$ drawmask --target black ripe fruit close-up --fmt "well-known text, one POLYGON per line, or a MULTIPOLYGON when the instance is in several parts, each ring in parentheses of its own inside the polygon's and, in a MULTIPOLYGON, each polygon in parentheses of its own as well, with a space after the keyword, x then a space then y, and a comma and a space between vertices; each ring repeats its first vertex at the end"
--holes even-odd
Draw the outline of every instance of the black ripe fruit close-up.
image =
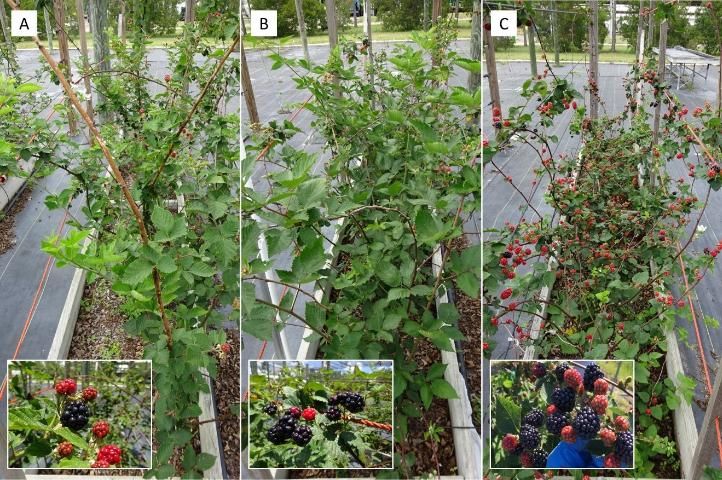
POLYGON ((583 383, 586 391, 591 392, 594 390, 594 384, 596 380, 604 377, 604 374, 601 370, 598 364, 594 363, 590 363, 585 369, 583 383))
POLYGON ((275 416, 277 414, 278 408, 276 404, 270 403, 263 408, 263 411, 267 414, 271 416, 275 416))
POLYGON ((574 408, 576 396, 574 391, 569 388, 562 388, 556 387, 552 394, 552 403, 562 412, 570 412, 574 408))
POLYGON ((541 435, 538 429, 530 425, 522 425, 519 436, 519 440, 524 449, 530 451, 538 447, 541 441, 541 435))
POLYGON ((300 425, 292 434, 292 439, 295 444, 299 446, 304 446, 310 442, 312 437, 312 432, 311 428, 305 425, 300 425))
POLYGON ((85 403, 78 401, 71 401, 66 404, 60 419, 62 425, 71 429, 72 430, 78 430, 84 428, 88 423, 90 414, 87 406, 85 403))
POLYGON ((546 424, 548 432, 554 435, 560 435, 562 428, 570 424, 570 419, 568 414, 556 412, 550 415, 549 415, 546 421, 546 424))
POLYGON ((523 424, 527 424, 538 428, 542 426, 544 422, 544 415, 541 410, 535 408, 525 415, 523 419, 523 424))
POLYGON ((577 415, 573 423, 573 427, 580 437, 588 439, 592 438, 599 432, 601 425, 600 419, 596 412, 591 408, 587 406, 583 406, 577 415))
POLYGON ((333 421, 337 421, 341 419, 342 414, 340 409, 336 406, 330 406, 327 410, 325 414, 325 415, 329 420, 333 421))

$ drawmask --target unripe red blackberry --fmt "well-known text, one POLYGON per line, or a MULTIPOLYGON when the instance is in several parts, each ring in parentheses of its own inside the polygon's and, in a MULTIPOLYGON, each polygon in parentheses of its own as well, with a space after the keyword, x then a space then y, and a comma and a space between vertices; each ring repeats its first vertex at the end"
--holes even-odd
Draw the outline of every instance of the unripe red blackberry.
POLYGON ((304 446, 310 442, 312 438, 312 429, 305 425, 301 425, 293 432, 291 437, 294 443, 299 446, 304 446))
POLYGON ((603 442, 605 446, 610 447, 615 443, 616 439, 616 435, 614 431, 608 428, 602 428, 599 433, 599 436, 603 442))
POLYGON ((311 408, 308 408, 304 409, 301 415, 304 420, 308 421, 312 421, 315 419, 317 411, 315 409, 311 408))
POLYGON ((600 429, 601 423, 598 415, 593 409, 585 405, 577 414, 572 424, 575 430, 581 438, 589 439, 594 437, 600 429))
POLYGON ((541 435, 538 429, 530 425, 522 425, 520 430, 519 439, 520 443, 524 449, 530 451, 536 448, 540 445, 541 439, 541 435))
POLYGON ((91 387, 86 387, 82 392, 82 396, 83 400, 87 401, 91 401, 95 400, 98 394, 97 390, 94 387, 90 386, 91 387))
POLYGON ((65 379, 60 381, 56 383, 55 388, 56 393, 60 395, 72 395, 76 392, 77 388, 77 384, 75 380, 70 378, 65 379))
POLYGON ((523 468, 532 468, 533 464, 530 452, 523 451, 520 455, 519 459, 523 468))
POLYGON ((543 363, 539 362, 535 362, 532 366, 532 372, 535 377, 540 378, 546 375, 546 367, 543 363))
POLYGON ((527 424, 538 428, 542 426, 545 420, 544 415, 541 410, 535 408, 525 415, 522 421, 522 424, 527 424))
POLYGON ((69 442, 61 442, 57 447, 57 453, 59 457, 68 457, 72 455, 74 449, 73 445, 69 442))
POLYGON ((502 447, 505 451, 510 452, 514 452, 519 445, 519 437, 510 433, 507 433, 502 440, 502 447))
POLYGON ((595 395, 590 402, 589 405, 596 413, 600 415, 604 415, 607 409, 608 405, 608 401, 606 396, 602 395, 595 395))
POLYGON ((614 453, 610 453, 604 456, 604 467, 607 468, 620 468, 621 464, 619 460, 614 453))
POLYGON ((629 430, 630 426, 629 422, 627 418, 621 416, 617 416, 616 418, 615 416, 614 422, 615 426, 618 430, 625 431, 629 430))
POLYGON ((98 438, 104 438, 110 432, 110 428, 109 424, 105 421, 98 421, 93 425, 92 430, 93 435, 98 438))
POLYGON ((565 371, 564 376, 564 381, 567 386, 575 390, 582 384, 582 376, 580 372, 573 368, 570 368, 565 371))
POLYGON ((121 463, 121 457, 122 453, 121 449, 117 446, 113 444, 109 444, 101 447, 99 451, 97 456, 97 460, 103 460, 112 465, 121 463))
POLYGON ((577 438, 576 437, 576 433, 571 425, 567 425, 562 428, 561 433, 561 437, 564 442, 571 443, 575 443, 577 438))
POLYGON ((105 460, 95 460, 97 461, 92 464, 91 463, 91 468, 98 469, 106 469, 111 467, 109 463, 105 460))
POLYGON ((301 417, 302 411, 299 407, 294 406, 287 410, 286 415, 289 415, 297 419, 301 417))
POLYGON ((604 379, 597 379, 594 383, 594 393, 597 395, 606 395, 608 390, 608 382, 604 379))

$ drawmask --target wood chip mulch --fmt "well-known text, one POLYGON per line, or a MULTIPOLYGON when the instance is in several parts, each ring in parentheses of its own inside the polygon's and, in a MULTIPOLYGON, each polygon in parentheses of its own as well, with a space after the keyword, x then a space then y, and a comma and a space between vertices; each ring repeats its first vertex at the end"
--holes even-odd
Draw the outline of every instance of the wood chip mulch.
POLYGON ((240 335, 238 330, 226 329, 227 341, 231 346, 231 351, 223 359, 219 359, 218 375, 213 383, 216 407, 216 416, 220 419, 217 425, 220 431, 227 479, 240 479, 240 418, 233 413, 233 406, 240 403, 240 335))
MULTIPOLYGON (((32 197, 32 188, 27 185, 16 198, 12 206, 8 209, 0 213, 0 255, 6 253, 16 244, 15 227, 15 216, 24 209, 28 202, 32 197)), ((3 191, 0 195, 4 195, 3 191)))

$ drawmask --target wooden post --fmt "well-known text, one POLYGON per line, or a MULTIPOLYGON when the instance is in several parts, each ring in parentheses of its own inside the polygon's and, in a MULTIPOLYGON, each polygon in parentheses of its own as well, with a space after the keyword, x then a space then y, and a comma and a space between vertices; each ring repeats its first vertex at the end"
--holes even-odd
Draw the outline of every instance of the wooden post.
POLYGON ((336 15, 335 4, 335 0, 325 0, 327 24, 329 40, 329 46, 331 51, 336 47, 338 40, 337 28, 336 15))
POLYGON ((118 21, 118 35, 120 38, 122 43, 125 44, 126 42, 126 15, 125 11, 126 5, 125 0, 122 0, 120 10, 118 21))
MULTIPOLYGON (((358 12, 357 11, 357 5, 356 0, 353 0, 352 6, 353 16, 353 24, 354 28, 357 28, 358 24, 357 17, 358 12)), ((296 0, 297 2, 298 5, 298 0, 296 0)))
MULTIPOLYGON (((484 39, 483 44, 485 49, 486 69, 486 75, 488 80, 492 106, 501 109, 501 105, 500 96, 496 66, 493 38, 490 31, 486 29, 483 29, 483 33, 484 39)), ((483 20, 486 22, 491 22, 488 17, 483 20)))
POLYGON ((245 55, 244 42, 241 42, 241 69, 242 91, 250 118, 252 124, 256 124, 260 123, 260 119, 257 108, 251 80, 245 55))
POLYGON ((49 49, 51 54, 54 53, 53 42, 53 30, 51 24, 50 15, 47 7, 44 7, 43 10, 46 35, 47 35, 49 49))
POLYGON ((308 47, 307 34, 305 21, 302 4, 302 0, 295 0, 295 5, 298 23, 299 29, 300 38, 302 43, 304 54, 305 60, 310 63, 310 57, 308 47))
POLYGON ((635 48, 635 58, 640 58, 640 54, 641 52, 643 55, 644 49, 642 46, 641 40, 643 35, 644 29, 644 19, 642 13, 644 7, 642 1, 640 1, 640 4, 638 18, 637 41, 635 48))
POLYGON ((0 28, 2 31, 3 37, 9 51, 12 51, 13 43, 10 34, 10 30, 8 27, 8 22, 4 6, 4 4, 0 6, 0 28))
MULTIPOLYGON (((482 29, 481 20, 481 0, 474 0, 472 6, 472 19, 471 28, 470 51, 470 59, 481 61, 481 33, 482 29)), ((469 72, 467 83, 468 89, 473 92, 480 88, 481 80, 481 72, 477 73, 469 72)))
POLYGON ((610 4, 611 28, 611 51, 616 53, 616 42, 617 30, 616 7, 616 0, 610 0, 610 4))
POLYGON ((430 25, 429 18, 430 4, 430 0, 423 0, 423 25, 424 29, 428 29, 430 25))
POLYGON ((720 418, 722 415, 722 361, 720 361, 717 370, 714 387, 711 395, 708 401, 706 411, 692 460, 691 472, 688 478, 693 479, 702 478, 704 467, 710 464, 711 457, 714 449, 717 444, 716 437, 720 427, 720 418))
MULTIPOLYGON (((107 14, 109 7, 109 0, 89 0, 88 5, 88 12, 94 44, 94 66, 96 72, 102 72, 110 70, 110 56, 107 29, 108 18, 107 14)), ((100 111, 97 120, 98 124, 105 124, 109 119, 108 114, 104 111, 100 111)), ((103 104, 105 97, 101 90, 96 90, 97 105, 103 104)))
MULTIPOLYGON (((90 77, 90 68, 88 58, 88 53, 85 26, 85 20, 83 0, 76 0, 76 10, 78 22, 79 33, 83 70, 82 74, 86 91, 88 98, 86 103, 86 107, 88 114, 93 119, 94 115, 92 99, 92 91, 90 77)), ((89 138, 92 139, 92 134, 89 130, 89 138)))
MULTIPOLYGON (((367 14, 365 17, 366 21, 367 33, 367 37, 368 47, 367 47, 369 71, 369 81, 372 88, 373 88, 375 84, 374 71, 374 67, 373 63, 374 59, 373 50, 372 33, 371 16, 367 14)), ((365 0, 364 10, 368 13, 370 10, 370 0, 365 0)))
POLYGON ((557 5, 556 0, 552 0, 552 13, 551 11, 552 19, 553 47, 554 49, 554 58, 555 66, 560 66, 560 58, 559 35, 559 31, 557 13, 557 5))
POLYGON ((433 0, 432 7, 432 24, 435 25, 437 24, 442 11, 442 0, 433 0))
POLYGON ((590 0, 591 18, 588 29, 589 53, 590 57, 589 72, 589 81, 594 84, 590 89, 590 119, 598 119, 598 108, 599 104, 598 91, 598 64, 599 46, 598 42, 599 38, 598 33, 598 0, 590 0))
MULTIPOLYGON (((660 82, 664 82, 666 55, 666 46, 668 26, 667 20, 665 19, 660 26, 659 50, 658 57, 658 64, 657 73, 660 82)), ((654 113, 653 126, 653 144, 657 144, 659 139, 659 133, 661 110, 661 102, 657 102, 654 113)))
POLYGON ((647 35, 648 43, 650 46, 653 44, 654 26, 654 14, 652 11, 654 7, 655 0, 649 0, 650 7, 650 13, 648 14, 647 35))
POLYGON ((456 24, 458 27, 459 19, 459 8, 460 0, 455 0, 455 5, 454 9, 455 19, 456 24))
MULTIPOLYGON (((60 55, 60 63, 64 66, 66 78, 72 83, 72 64, 70 59, 67 34, 65 28, 65 8, 63 0, 53 0, 53 7, 57 28, 58 47, 60 55)), ((67 108, 67 116, 69 131, 71 135, 77 135, 77 125, 73 108, 69 98, 66 102, 67 108)))
POLYGON ((195 0, 185 0, 185 22, 187 23, 191 23, 195 21, 195 0))
POLYGON ((537 62, 535 50, 535 44, 533 26, 528 26, 530 27, 526 27, 528 39, 528 44, 530 57, 531 73, 532 76, 535 77, 537 76, 537 62))

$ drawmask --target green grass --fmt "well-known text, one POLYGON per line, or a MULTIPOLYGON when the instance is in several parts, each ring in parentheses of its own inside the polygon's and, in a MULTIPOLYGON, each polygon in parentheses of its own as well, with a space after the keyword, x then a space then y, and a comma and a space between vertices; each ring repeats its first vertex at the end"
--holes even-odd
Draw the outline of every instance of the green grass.
MULTIPOLYGON (((605 48, 600 49, 600 53, 599 62, 628 63, 634 63, 634 51, 630 51, 624 46, 617 45, 617 52, 612 52, 605 48)), ((530 60, 529 51, 528 47, 522 46, 515 46, 509 49, 496 51, 496 58, 497 62, 502 62, 512 60, 530 60)), ((588 61, 588 52, 560 52, 560 61, 565 62, 583 62, 586 58, 588 61)), ((552 50, 547 53, 547 58, 552 64, 554 59, 554 54, 552 50)), ((537 60, 542 60, 542 53, 537 45, 536 54, 537 60)))

